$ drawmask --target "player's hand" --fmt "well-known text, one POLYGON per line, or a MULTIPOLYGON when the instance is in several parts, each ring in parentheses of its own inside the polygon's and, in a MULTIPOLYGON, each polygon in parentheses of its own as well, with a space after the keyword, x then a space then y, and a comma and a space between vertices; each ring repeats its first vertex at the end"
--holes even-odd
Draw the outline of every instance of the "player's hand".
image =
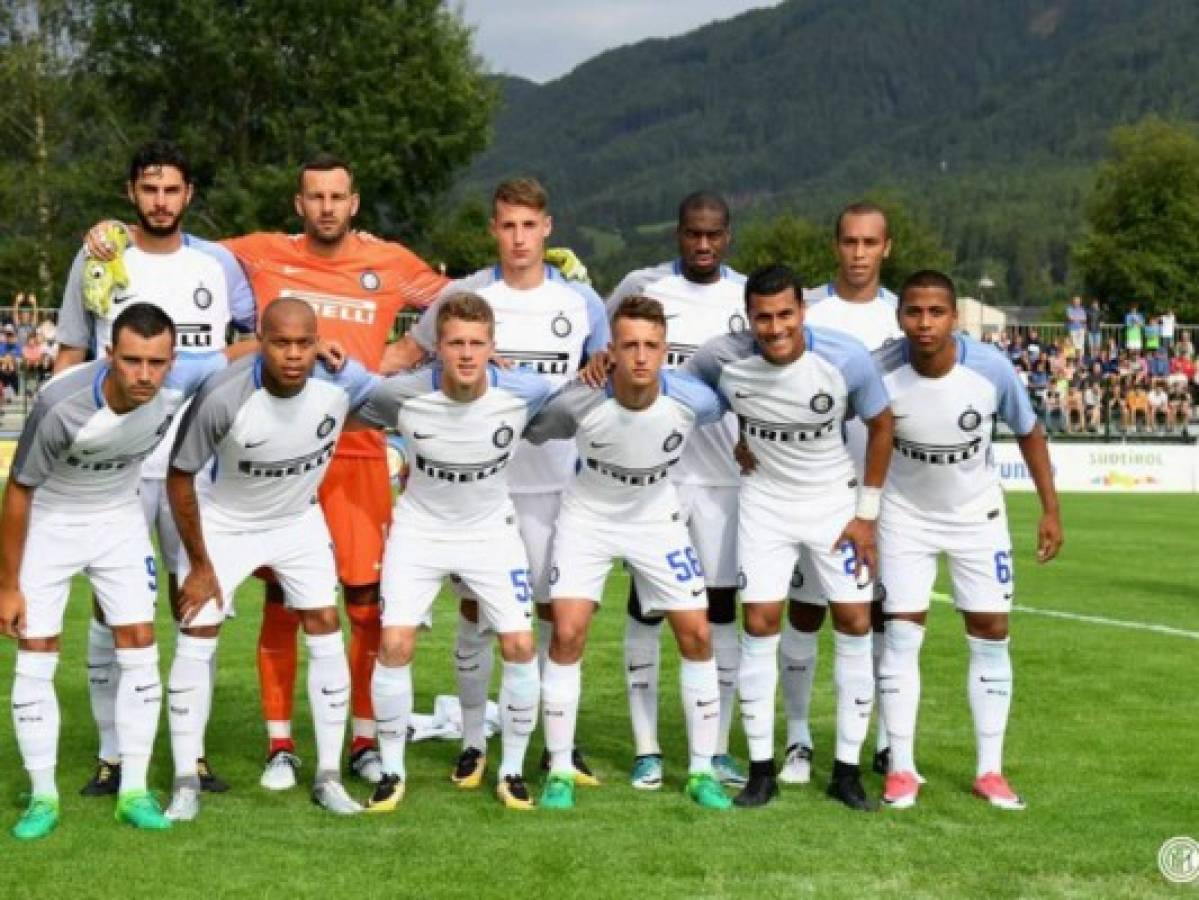
POLYGON ((602 350, 592 355, 578 373, 579 379, 587 386, 594 389, 603 387, 606 383, 613 366, 608 351, 602 350))
POLYGON ((544 250, 544 260, 558 269, 567 280, 591 284, 587 268, 581 261, 572 249, 567 247, 555 247, 544 250))
POLYGON ((408 335, 385 346, 378 371, 385 376, 392 375, 415 368, 423 361, 426 355, 424 350, 408 335))
POLYGON ((757 462, 756 457, 750 449, 743 438, 738 440, 734 448, 734 457, 739 466, 743 476, 751 475, 756 470, 757 462))
POLYGON ((383 239, 368 231, 359 229, 355 229, 354 234, 364 241, 370 243, 384 243, 383 239))
POLYGON ((95 259, 105 262, 113 260, 122 253, 123 247, 114 238, 110 230, 115 229, 125 234, 125 246, 132 242, 132 236, 127 226, 119 220, 109 219, 100 222, 92 227, 85 236, 85 250, 87 255, 95 259))
POLYGON ((489 362, 502 369, 508 370, 515 368, 515 363, 508 358, 498 354, 491 356, 489 362))
POLYGON ((14 639, 20 639, 25 635, 26 602, 22 591, 18 588, 0 589, 0 633, 14 639))
POLYGON ((347 358, 343 346, 338 342, 318 337, 317 350, 317 355, 320 360, 331 373, 336 374, 344 367, 347 358))
POLYGON ((853 548, 853 573, 859 586, 863 586, 873 580, 877 562, 876 525, 875 521, 854 517, 846 526, 833 544, 832 552, 837 552, 848 544, 853 548), (867 570, 865 580, 861 577, 863 570, 867 570))
POLYGON ((1059 512, 1047 512, 1042 515, 1038 527, 1038 542, 1037 557, 1038 563, 1045 563, 1056 557, 1064 542, 1063 532, 1059 512))
POLYGON ((180 588, 177 606, 180 623, 185 626, 190 624, 201 610, 210 600, 215 601, 218 607, 224 606, 219 585, 211 565, 191 569, 180 588))

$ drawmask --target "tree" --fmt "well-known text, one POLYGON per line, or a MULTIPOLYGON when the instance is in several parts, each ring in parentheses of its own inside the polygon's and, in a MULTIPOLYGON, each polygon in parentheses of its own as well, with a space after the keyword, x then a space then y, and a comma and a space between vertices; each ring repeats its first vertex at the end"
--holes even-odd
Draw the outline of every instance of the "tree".
POLYGON ((428 233, 428 239, 421 245, 430 263, 444 265, 447 273, 452 277, 461 277, 474 272, 494 262, 497 252, 495 242, 489 230, 489 213, 487 207, 476 198, 463 202, 450 212, 439 217, 428 233))
POLYGON ((450 186, 455 173, 485 146, 495 96, 472 49, 469 28, 440 0, 330 0, 317 4, 301 0, 90 0, 85 31, 78 33, 87 48, 79 63, 117 105, 134 141, 157 135, 178 141, 193 158, 199 192, 195 213, 209 230, 219 234, 293 225, 292 198, 297 165, 318 149, 339 153, 353 165, 364 202, 358 219, 364 228, 411 239, 426 226, 439 195, 450 186))
POLYGON ((1199 139, 1192 128, 1148 117, 1135 125, 1115 129, 1111 135, 1112 158, 1101 167, 1087 210, 1090 233, 1075 246, 1074 258, 1083 271, 1086 287, 1119 311, 1135 300, 1152 312, 1173 306, 1184 321, 1199 318, 1199 139))

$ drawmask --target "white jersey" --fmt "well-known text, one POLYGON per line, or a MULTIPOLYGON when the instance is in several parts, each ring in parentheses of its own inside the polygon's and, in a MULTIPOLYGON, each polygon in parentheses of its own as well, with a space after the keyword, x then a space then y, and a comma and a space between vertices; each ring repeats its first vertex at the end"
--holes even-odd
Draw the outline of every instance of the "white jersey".
POLYGON ((457 540, 470 533, 477 536, 497 533, 515 519, 508 483, 509 463, 525 426, 554 390, 550 380, 532 373, 489 366, 488 388, 480 397, 467 403, 454 400, 441 391, 442 366, 437 364, 385 379, 355 416, 372 425, 394 429, 402 435, 412 464, 408 481, 395 506, 394 525, 405 533, 440 540, 457 540))
POLYGON ((756 471, 742 479, 742 495, 761 493, 784 502, 828 493, 831 486, 842 485, 844 490, 856 486, 855 470, 842 436, 842 422, 855 414, 870 419, 887 409, 887 395, 871 357, 860 341, 840 332, 804 326, 805 351, 795 361, 779 367, 763 358, 750 332, 718 338, 702 346, 685 368, 721 393, 728 406, 739 416, 741 434, 757 461, 756 471))
POLYGON ((174 417, 187 398, 197 390, 207 376, 226 367, 223 353, 181 355, 154 399, 126 413, 116 413, 104 402, 103 385, 110 368, 105 359, 75 366, 52 378, 40 391, 33 410, 25 424, 9 475, 25 487, 36 488, 32 507, 39 516, 56 515, 74 519, 132 508, 140 515, 138 491, 141 464, 165 436, 174 417))
POLYGON ((957 364, 942 378, 923 378, 910 364, 909 346, 906 340, 885 347, 874 355, 883 373, 895 420, 894 449, 884 492, 884 503, 900 509, 957 522, 981 522, 1003 507, 999 476, 992 457, 991 434, 994 419, 1002 419, 1018 436, 1030 433, 1038 422, 1012 364, 996 348, 963 335, 957 335, 957 364))
POLYGON ((352 360, 336 375, 329 375, 320 364, 297 395, 279 398, 263 388, 261 355, 254 354, 241 359, 207 382, 187 411, 169 460, 172 468, 199 474, 196 483, 206 522, 228 531, 249 531, 277 527, 297 518, 317 502, 316 493, 349 410, 361 404, 379 379, 352 360))
MULTIPOLYGON (((709 284, 700 284, 685 279, 679 261, 633 271, 619 284, 607 302, 607 311, 610 318, 623 298, 641 293, 662 303, 667 322, 668 349, 665 366, 668 370, 682 367, 702 344, 718 336, 742 332, 747 329, 744 295, 744 276, 728 267, 721 266, 719 280, 709 284)), ((736 438, 736 417, 730 413, 722 421, 697 429, 690 439, 673 476, 676 482, 708 486, 738 486, 739 470, 733 454, 736 438)))
POLYGON ((887 341, 902 338, 902 333, 897 320, 898 297, 881 286, 876 297, 868 301, 858 302, 845 300, 838 295, 833 282, 805 291, 805 324, 841 331, 851 335, 863 343, 869 351, 873 351, 884 345, 887 341))
POLYGON ((725 410, 717 395, 700 381, 679 373, 662 373, 659 397, 646 409, 632 410, 621 405, 612 394, 611 383, 596 390, 576 381, 554 396, 530 426, 525 437, 535 443, 574 437, 581 463, 563 498, 563 514, 578 513, 612 524, 668 522, 679 516, 679 500, 669 474, 681 457, 686 440, 694 427, 719 421, 725 410))
MULTIPOLYGON (((226 345, 226 330, 231 323, 242 331, 254 331, 256 316, 254 296, 245 275, 231 253, 221 245, 184 234, 181 247, 170 253, 148 253, 132 246, 122 254, 130 282, 113 297, 110 312, 101 318, 83 306, 83 277, 86 253, 81 249, 72 266, 64 295, 58 326, 58 340, 66 346, 92 349, 96 356, 102 356, 111 342, 111 329, 116 317, 131 302, 148 302, 162 309, 175 323, 177 353, 221 351, 226 345)), ((175 439, 173 430, 142 466, 142 478, 165 478, 169 451, 175 439)))
MULTIPOLYGON (((588 285, 568 281, 554 268, 546 265, 544 282, 532 289, 518 290, 504 283, 499 265, 447 285, 411 332, 417 343, 428 351, 434 350, 436 313, 443 299, 456 293, 473 292, 485 298, 495 314, 496 353, 518 366, 548 378, 556 388, 571 379, 588 356, 608 346, 610 333, 602 302, 588 285)), ((541 493, 561 491, 569 481, 577 458, 569 441, 534 448, 523 441, 515 454, 508 476, 512 493, 541 493)))

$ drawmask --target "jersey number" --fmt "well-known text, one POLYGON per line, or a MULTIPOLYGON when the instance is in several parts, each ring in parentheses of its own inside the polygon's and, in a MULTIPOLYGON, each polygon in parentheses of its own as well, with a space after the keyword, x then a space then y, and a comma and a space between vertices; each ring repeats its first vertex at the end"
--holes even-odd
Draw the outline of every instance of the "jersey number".
POLYGON ((146 556, 145 563, 146 573, 149 579, 148 583, 148 587, 151 592, 157 593, 158 585, 156 559, 152 556, 146 556))
POLYGON ((685 583, 696 577, 702 577, 704 572, 693 548, 689 546, 684 549, 672 551, 666 555, 666 560, 671 569, 675 572, 676 582, 685 583))
POLYGON ((1011 582, 1012 578, 1012 570, 1011 566, 1012 558, 1011 551, 998 551, 994 555, 996 577, 999 584, 1007 584, 1011 582))
POLYGON ((532 599, 533 595, 531 572, 529 569, 514 569, 510 571, 510 578, 514 589, 517 602, 522 603, 527 603, 532 599))
POLYGON ((845 555, 843 567, 845 575, 855 575, 855 568, 857 561, 855 544, 847 543, 842 546, 842 551, 845 555))

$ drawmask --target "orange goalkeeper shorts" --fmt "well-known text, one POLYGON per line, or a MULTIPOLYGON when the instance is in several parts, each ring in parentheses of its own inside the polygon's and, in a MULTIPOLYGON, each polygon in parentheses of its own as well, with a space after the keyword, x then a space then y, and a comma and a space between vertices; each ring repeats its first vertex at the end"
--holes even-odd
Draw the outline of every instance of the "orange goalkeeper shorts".
POLYGON ((382 458, 339 457, 334 455, 318 494, 334 545, 339 580, 345 585, 358 586, 379 583, 383 552, 391 519, 392 491, 386 461, 382 458))

